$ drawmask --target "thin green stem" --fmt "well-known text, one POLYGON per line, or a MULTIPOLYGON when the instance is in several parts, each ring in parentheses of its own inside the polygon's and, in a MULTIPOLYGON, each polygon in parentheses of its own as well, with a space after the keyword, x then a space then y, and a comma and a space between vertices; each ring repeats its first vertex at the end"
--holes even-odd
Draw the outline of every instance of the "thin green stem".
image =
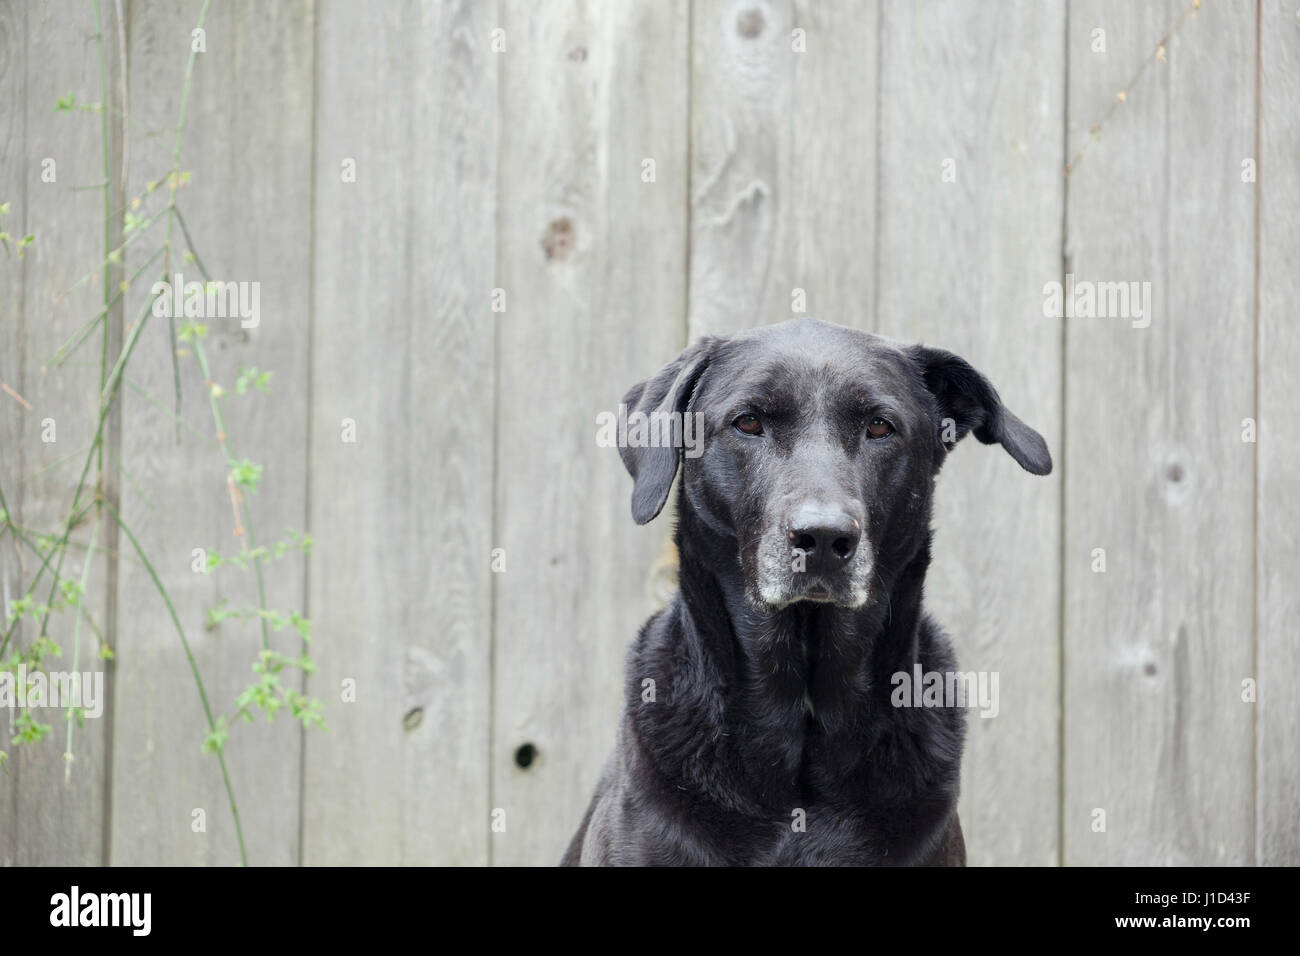
MULTIPOLYGON (((171 421, 176 423, 202 442, 215 444, 215 440, 212 436, 201 431, 183 418, 179 418, 175 416, 172 409, 163 405, 159 399, 128 375, 123 374, 123 383, 126 387, 148 402, 171 421)), ((57 465, 72 459, 78 453, 73 453, 51 466, 47 466, 40 471, 23 479, 24 484, 31 480, 36 476, 49 470, 57 465)), ((91 363, 69 363, 73 366, 82 366, 89 367, 91 363)))
POLYGON ((102 440, 102 432, 103 420, 111 403, 112 397, 116 394, 124 368, 132 352, 150 317, 157 295, 151 295, 139 313, 121 353, 110 374, 104 388, 109 394, 101 393, 102 414, 97 431, 96 441, 102 440))
MULTIPOLYGON (((228 462, 233 462, 235 458, 233 447, 229 441, 222 411, 212 385, 207 359, 200 340, 196 336, 194 352, 199 363, 213 416, 219 442, 228 462)), ((196 249, 178 205, 174 211, 190 252, 204 279, 211 282, 211 277, 196 249)), ((241 511, 249 548, 256 549, 256 538, 251 506, 245 502, 241 511)), ((257 582, 260 610, 264 612, 267 606, 261 558, 253 558, 253 565, 257 582)), ((264 649, 269 649, 269 634, 266 619, 262 614, 261 626, 264 649)))
MULTIPOLYGON (((264 612, 267 608, 266 594, 262 569, 262 557, 254 557, 253 562, 258 591, 259 609, 264 612)), ((255 533, 251 513, 251 508, 245 503, 244 512, 244 521, 247 527, 247 533, 250 547, 256 549, 255 533)), ((269 642, 268 627, 266 618, 263 614, 261 621, 262 640, 264 649, 269 649, 269 642)))
MULTIPOLYGON (((133 475, 125 466, 121 459, 110 451, 111 464, 123 475, 132 487, 132 491, 152 510, 153 506, 145 492, 133 475)), ((43 475, 73 460, 79 455, 85 454, 90 449, 88 448, 71 453, 28 475, 21 480, 20 484, 26 485, 43 475)), ((185 422, 185 427, 195 433, 205 441, 211 440, 207 436, 197 432, 185 422)), ((137 388, 128 378, 125 383, 134 390, 137 388)), ((160 409, 169 415, 171 410, 160 409)))
MULTIPOLYGON (((118 527, 127 537, 150 576, 166 607, 181 643, 192 673, 200 698, 210 733, 216 733, 216 724, 203 681, 189 643, 171 600, 156 571, 133 533, 110 503, 104 501, 103 506, 110 513, 118 527)), ((229 802, 238 841, 242 866, 247 866, 248 862, 237 805, 222 749, 218 747, 216 752, 229 802)))
MULTIPOLYGON (((197 51, 192 45, 186 68, 182 90, 173 156, 173 171, 169 184, 171 195, 169 209, 174 211, 181 170, 181 158, 187 108, 197 51)), ((181 414, 181 387, 174 315, 169 315, 169 329, 175 400, 175 412, 178 419, 181 414)), ((170 276, 172 231, 175 214, 168 216, 165 244, 165 270, 170 276)), ((200 13, 196 29, 203 29, 211 0, 204 0, 200 13)), ((177 425, 176 437, 179 442, 180 431, 177 425)))
MULTIPOLYGON (((94 0, 100 73, 102 131, 101 139, 104 182, 104 239, 105 259, 102 283, 102 292, 105 317, 109 311, 111 276, 112 265, 108 258, 112 248, 112 221, 110 140, 106 59, 101 10, 99 0, 94 0)), ((100 369, 100 390, 102 395, 108 368, 109 322, 106 317, 102 326, 100 369)), ((103 447, 100 441, 97 452, 97 487, 103 491, 103 447)), ((99 530, 97 521, 95 531, 99 530)))
MULTIPOLYGON (((44 558, 47 552, 41 547, 40 539, 48 536, 38 530, 16 524, 12 526, 15 537, 32 551, 37 558, 44 558)), ((89 550, 88 544, 71 540, 64 547, 78 552, 89 550)), ((94 549, 99 554, 110 557, 117 557, 119 553, 105 546, 98 546, 94 549)), ((98 638, 103 639, 102 633, 91 617, 89 624, 98 638)), ((97 505, 93 504, 85 510, 88 515, 97 505)), ((51 540, 48 548, 58 547, 50 535, 51 540)), ((63 578, 59 583, 64 584, 69 579, 63 578)))
POLYGON ((132 491, 146 508, 151 511, 155 510, 153 503, 139 482, 119 457, 110 451, 110 464, 116 467, 117 471, 121 474, 132 491))
MULTIPOLYGON (((229 438, 220 404, 212 382, 205 351, 197 336, 194 340, 194 353, 203 377, 203 384, 208 394, 210 406, 217 434, 216 436, 227 462, 228 482, 233 482, 230 469, 236 459, 232 443, 229 438)), ((245 547, 252 549, 257 547, 251 513, 251 506, 245 500, 236 502, 236 508, 244 526, 245 547)), ((253 563, 258 588, 259 606, 262 611, 266 611, 266 597, 261 558, 254 558, 253 563)), ((269 649, 269 632, 267 622, 263 615, 261 622, 263 649, 269 649)), ((238 498, 245 498, 241 491, 238 498)))
MULTIPOLYGON (((32 529, 25 528, 13 522, 12 515, 6 523, 6 530, 13 534, 16 540, 25 545, 38 558, 48 559, 48 555, 31 539, 32 529)), ((87 612, 86 617, 87 623, 101 643, 106 643, 102 632, 92 617, 87 612)), ((5 644, 0 644, 0 657, 7 646, 8 634, 5 634, 5 644)), ((34 589, 35 581, 32 587, 22 596, 27 597, 34 589)), ((68 579, 58 578, 56 584, 62 583, 68 579)), ((85 512, 91 511, 88 506, 85 512)), ((0 501, 4 496, 0 494, 0 501)))
POLYGON ((21 479, 20 484, 24 486, 45 474, 58 468, 64 464, 75 459, 79 455, 85 454, 93 446, 93 442, 91 446, 71 453, 58 459, 46 466, 33 472, 21 479))
POLYGON ((187 225, 181 211, 178 203, 173 203, 175 217, 181 229, 188 248, 205 280, 210 282, 212 280, 198 253, 188 230, 187 225))
MULTIPOLYGON (((94 558, 94 549, 103 515, 97 517, 92 528, 89 549, 84 560, 79 590, 77 594, 77 607, 78 611, 74 627, 74 640, 72 673, 74 681, 80 681, 79 661, 81 629, 85 599, 87 593, 90 571, 94 558)), ((66 744, 64 753, 65 767, 65 784, 70 782, 73 757, 73 742, 74 728, 76 723, 74 706, 69 705, 66 716, 67 722, 66 744)))
MULTIPOLYGON (((93 502, 79 513, 74 511, 69 518, 66 529, 62 537, 43 558, 42 564, 22 597, 26 598, 33 593, 50 564, 55 551, 64 551, 71 528, 76 526, 94 507, 93 502)), ((2 657, 10 642, 19 620, 16 616, 9 624, 0 640, 0 657, 2 657)), ((8 510, 4 500, 3 492, 0 490, 0 509, 8 510)), ((59 570, 55 570, 55 587, 61 579, 59 575, 59 570)), ((39 549, 34 549, 40 555, 39 549)), ((42 625, 42 635, 45 629, 42 625)))
MULTIPOLYGON (((55 583, 51 585, 50 597, 45 603, 51 604, 66 552, 65 545, 73 527, 78 505, 85 489, 89 471, 97 450, 102 443, 105 423, 120 386, 122 372, 147 322, 155 296, 146 302, 107 383, 108 396, 101 395, 100 413, 90 451, 83 466, 76 488, 68 522, 59 543, 60 547, 59 558, 55 568, 55 583)), ((42 618, 40 636, 46 636, 49 617, 48 611, 42 618)), ((0 647, 0 653, 8 642, 12 625, 0 647)))
POLYGON ((143 224, 134 229, 118 247, 112 249, 101 263, 97 264, 95 268, 81 277, 59 295, 59 299, 64 298, 83 285, 100 274, 101 268, 105 268, 117 258, 150 228, 171 211, 173 207, 169 204, 143 224))
POLYGON ((125 384, 131 389, 178 425, 186 430, 192 435, 205 443, 213 441, 212 437, 200 431, 181 417, 174 415, 173 411, 165 406, 154 396, 144 388, 128 378, 125 384))
MULTIPOLYGON (((67 340, 57 351, 49 363, 56 367, 61 367, 101 321, 106 319, 109 310, 124 296, 126 289, 119 289, 106 304, 104 309, 91 319, 67 340)), ((127 280, 127 289, 163 252, 160 246, 127 280)))

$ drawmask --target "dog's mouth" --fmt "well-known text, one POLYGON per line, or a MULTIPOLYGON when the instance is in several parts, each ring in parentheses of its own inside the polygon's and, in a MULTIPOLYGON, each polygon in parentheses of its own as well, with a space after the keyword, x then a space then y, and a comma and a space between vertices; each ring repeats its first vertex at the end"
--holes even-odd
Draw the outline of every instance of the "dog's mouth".
POLYGON ((816 603, 836 603, 834 593, 830 587, 820 579, 805 587, 802 592, 794 597, 794 601, 808 601, 816 603))
POLYGON ((806 581, 791 578, 775 581, 769 580, 761 582, 752 598, 755 604, 777 611, 801 602, 822 605, 831 605, 851 610, 861 607, 868 599, 868 589, 858 584, 854 576, 845 576, 832 580, 819 576, 806 581))

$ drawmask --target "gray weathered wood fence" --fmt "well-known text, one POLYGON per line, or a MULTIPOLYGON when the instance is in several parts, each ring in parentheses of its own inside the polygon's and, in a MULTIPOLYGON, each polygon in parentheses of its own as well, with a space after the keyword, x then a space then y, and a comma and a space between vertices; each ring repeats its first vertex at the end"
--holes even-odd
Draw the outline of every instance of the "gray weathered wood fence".
MULTIPOLYGON (((188 106, 180 200, 196 251, 217 278, 261 283, 261 324, 211 323, 212 376, 229 390, 239 366, 274 370, 271 391, 226 401, 228 434, 265 475, 251 506, 262 541, 306 528, 315 548, 266 564, 268 605, 303 610, 314 623, 312 694, 325 700, 329 732, 300 732, 289 719, 233 727, 226 751, 252 863, 551 864, 578 822, 617 725, 624 648, 661 597, 669 522, 634 527, 619 457, 594 443, 596 416, 695 337, 808 314, 963 353, 1049 441, 1058 469, 1043 481, 977 444, 960 448, 942 476, 929 606, 954 631, 963 668, 1000 674, 999 715, 970 721, 961 811, 974 864, 1299 863, 1300 601, 1300 430, 1294 400, 1300 356, 1300 21, 1294 0, 1209 0, 1179 21, 1191 1, 847 2, 716 0, 214 3, 211 7, 188 106), (1125 318, 1045 317, 1044 287, 1071 274, 1086 282, 1150 282, 1149 327, 1125 318)), ((60 370, 43 366, 101 304, 95 280, 62 296, 103 258, 104 202, 102 184, 101 113, 54 109, 59 97, 101 100, 93 3, 2 0, 0 33, 0 228, 35 242, 0 262, 0 380, 22 399, 0 393, 0 484, 23 527, 54 530, 67 514, 97 410, 99 336, 60 370)), ((183 650, 153 581, 122 535, 110 534, 89 568, 88 606, 114 649, 106 713, 79 730, 66 785, 62 714, 46 742, 12 747, 0 784, 0 863, 226 864, 238 860, 227 801, 183 650)), ((222 462, 195 362, 181 362, 185 423, 176 442, 169 334, 159 322, 142 334, 106 445, 111 491, 171 595, 217 710, 231 711, 261 640, 248 620, 205 627, 209 608, 257 603, 247 572, 193 573, 193 548, 238 549, 222 462)), ((117 205, 168 171, 198 2, 104 1, 112 160, 117 205)), ((0 582, 12 602, 41 560, 0 537, 0 582)), ((73 617, 65 612, 49 628, 70 657, 73 617)), ((113 314, 132 323, 145 282, 113 314)), ((65 575, 80 575, 85 549, 70 551, 65 575)))

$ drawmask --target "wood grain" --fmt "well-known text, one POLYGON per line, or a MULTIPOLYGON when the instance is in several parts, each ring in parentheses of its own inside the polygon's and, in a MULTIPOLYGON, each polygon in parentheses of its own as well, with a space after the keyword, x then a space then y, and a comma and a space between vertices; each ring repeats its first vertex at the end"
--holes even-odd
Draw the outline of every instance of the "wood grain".
POLYGON ((1295 587, 1295 571, 1300 562, 1296 531, 1300 526, 1300 430, 1295 413, 1295 369, 1300 367, 1300 334, 1294 322, 1300 282, 1295 263, 1300 260, 1300 23, 1293 5, 1272 1, 1262 3, 1260 132, 1263 146, 1259 164, 1259 339, 1257 373, 1259 377, 1258 510, 1258 659, 1259 698, 1256 735, 1258 757, 1256 862, 1262 865, 1295 865, 1300 858, 1300 831, 1297 827, 1296 794, 1300 789, 1300 765, 1297 761, 1297 743, 1300 739, 1300 703, 1290 679, 1300 671, 1300 600, 1295 587))
POLYGON ((318 37, 314 303, 312 350, 311 528, 317 540, 309 586, 321 668, 310 687, 328 702, 332 733, 308 737, 303 788, 305 864, 485 864, 488 859, 488 770, 490 677, 494 344, 498 319, 490 309, 495 245, 498 55, 491 52, 491 30, 499 25, 494 4, 470 3, 387 5, 376 10, 346 3, 321 6, 318 37), (342 682, 355 681, 355 703, 340 701, 342 682), (344 161, 355 160, 356 182, 343 181, 344 161), (345 418, 355 423, 355 442, 342 441, 345 418))
MULTIPOLYGON (((17 267, 22 273, 22 317, 17 337, 20 392, 33 408, 19 410, 15 445, 19 469, 5 476, 6 495, 16 495, 21 522, 31 528, 62 533, 96 421, 100 336, 96 333, 78 357, 86 366, 41 371, 63 341, 102 308, 102 278, 96 267, 104 258, 103 191, 73 188, 103 182, 100 115, 96 112, 55 112, 54 103, 71 91, 83 105, 101 100, 93 11, 84 5, 58 3, 27 9, 22 153, 14 152, 17 194, 6 227, 20 236, 19 228, 37 237, 17 267), (93 270, 94 280, 64 296, 80 276, 93 270), (53 160, 53 181, 42 180, 43 161, 53 160)), ((60 709, 35 710, 32 716, 53 728, 42 743, 7 747, 16 784, 15 863, 89 865, 102 863, 106 784, 103 780, 111 716, 86 721, 74 734, 72 773, 65 781, 66 718, 60 709)), ((73 670, 76 617, 66 610, 51 617, 47 633, 63 648, 62 658, 47 658, 47 670, 73 670)), ((101 553, 92 562, 85 605, 101 627, 106 623, 108 562, 101 553)), ((89 523, 76 531, 61 573, 65 579, 78 580, 86 557, 89 523)), ((77 671, 101 671, 95 638, 83 626, 77 671)), ((28 551, 25 556, 28 584, 40 562, 28 551)), ((35 593, 44 602, 51 579, 48 572, 35 593)), ((26 624, 20 639, 25 644, 35 638, 38 629, 26 624)), ((110 440, 104 466, 110 469, 114 442, 110 440)), ((81 506, 93 499, 93 489, 83 495, 81 506)))
MULTIPOLYGON (((26 91, 27 6, 16 2, 0 3, 0 115, 24 117, 26 91)), ((25 122, 6 123, 0 136, 0 202, 10 203, 10 212, 0 225, 13 234, 26 235, 26 197, 27 179, 25 122)), ((15 520, 22 520, 23 420, 27 413, 23 405, 6 393, 0 393, 0 482, 15 520)), ((8 257, 0 262, 0 334, 21 344, 25 337, 24 290, 27 261, 8 257)), ((0 866, 14 866, 17 861, 19 837, 18 800, 18 762, 11 754, 0 774, 0 866)), ((29 566, 10 536, 0 534, 0 632, 6 626, 10 602, 21 598, 29 579, 29 566)), ((0 380, 22 395, 26 355, 24 348, 7 348, 0 355, 0 380)), ((0 713, 0 749, 9 755, 17 712, 6 709, 0 713)))
POLYGON ((874 291, 870 274, 875 238, 875 178, 877 11, 873 2, 832 11, 826 5, 709 0, 691 5, 693 22, 690 337, 735 331, 807 314, 850 325, 869 322, 874 291))
POLYGON ((1064 8, 1034 3, 1005 5, 994 18, 977 5, 886 3, 881 16, 880 156, 875 316, 867 328, 900 339, 936 345, 961 354, 993 382, 1005 404, 1044 435, 1057 467, 1047 480, 1029 475, 998 447, 963 442, 945 466, 936 492, 934 558, 926 589, 927 609, 952 633, 961 670, 998 674, 998 707, 995 717, 969 712, 960 813, 971 865, 1051 864, 1057 863, 1059 779, 1060 529, 1062 444, 1060 375, 1063 361, 1060 322, 1043 316, 1042 286, 1060 277, 1060 232, 1063 203, 1064 75, 1057 69, 1065 38, 1064 8))
POLYGON ((500 283, 509 296, 509 311, 497 317, 499 354, 495 547, 504 549, 508 570, 495 576, 492 808, 505 810, 506 832, 492 833, 492 860, 499 864, 554 865, 576 829, 613 743, 621 710, 624 652, 653 607, 647 580, 669 528, 665 521, 637 529, 630 517, 631 484, 614 449, 596 446, 597 413, 615 411, 625 390, 672 360, 684 345, 686 208, 688 24, 686 3, 636 1, 609 5, 505 3, 501 18, 512 46, 501 62, 500 283), (526 769, 516 764, 516 752, 526 743, 536 747, 537 757, 526 769), (646 159, 654 160, 654 181, 643 181, 646 159))
MULTIPOLYGON (((212 4, 206 27, 206 50, 196 57, 180 167, 192 176, 176 195, 199 257, 215 281, 260 283, 260 323, 246 329, 238 318, 208 318, 205 345, 213 381, 227 392, 221 402, 234 454, 264 467, 260 490, 248 499, 259 544, 269 544, 308 523, 305 505, 311 221, 312 6, 302 1, 262 9, 251 3, 212 4), (269 393, 234 394, 240 367, 273 370, 269 393)), ((182 415, 189 428, 178 432, 168 413, 174 403, 168 320, 151 317, 130 365, 130 377, 163 407, 130 390, 125 395, 124 461, 143 493, 124 491, 122 512, 171 595, 203 675, 214 712, 234 714, 236 696, 257 677, 250 669, 263 644, 257 620, 230 619, 209 630, 207 613, 224 599, 232 609, 259 605, 254 574, 227 567, 206 575, 192 570, 193 548, 215 549, 228 556, 242 549, 203 378, 191 350, 181 347, 182 415)), ((180 642, 151 578, 131 553, 121 569, 111 857, 112 864, 232 864, 240 859, 216 757, 200 752, 208 727, 180 642), (207 829, 195 832, 194 811, 203 810, 207 829)), ((180 93, 199 5, 136 2, 130 13, 132 196, 170 169, 180 93)), ((286 711, 273 724, 234 722, 226 753, 252 864, 288 864, 298 861, 300 730, 286 711)), ((304 608, 304 567, 300 553, 264 564, 267 604, 281 612, 304 608)), ((182 260, 186 240, 177 228, 172 272, 201 282, 198 265, 182 260)), ((132 249, 131 263, 138 266, 166 237, 162 226, 132 249)), ((294 657, 301 647, 296 632, 271 632, 271 647, 294 657)), ((127 321, 135 319, 153 281, 141 281, 128 299, 127 321)), ((166 186, 155 192, 149 210, 166 200, 166 186)))
MULTIPOLYGON (((1065 755, 1064 860, 1067 864, 1243 864, 1252 856, 1252 708, 1241 700, 1241 683, 1252 669, 1254 445, 1242 441, 1242 421, 1254 407, 1254 189, 1241 182, 1241 161, 1255 150, 1255 35, 1251 2, 1205 4, 1179 30, 1109 122, 1069 180, 1067 268, 1084 281, 1150 281, 1153 305, 1149 328, 1122 318, 1066 319, 1065 755), (1093 550, 1106 549, 1106 573, 1093 572, 1093 550), (1093 829, 1097 811, 1105 811, 1105 831, 1093 829)), ((1070 151, 1076 149, 1185 5, 1082 2, 1070 7, 1070 151), (1091 53, 1091 32, 1106 29, 1106 54, 1091 53)))

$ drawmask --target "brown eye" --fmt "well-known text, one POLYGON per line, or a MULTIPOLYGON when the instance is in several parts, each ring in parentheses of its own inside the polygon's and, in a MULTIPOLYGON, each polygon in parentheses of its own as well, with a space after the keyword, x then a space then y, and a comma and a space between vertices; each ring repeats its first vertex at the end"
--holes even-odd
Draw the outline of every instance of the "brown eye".
POLYGON ((738 430, 745 434, 754 436, 763 434, 762 424, 757 417, 751 414, 743 414, 734 420, 732 424, 738 430))
POLYGON ((869 424, 867 428, 867 432, 872 439, 882 439, 893 433, 895 429, 891 423, 880 417, 875 417, 869 424))

